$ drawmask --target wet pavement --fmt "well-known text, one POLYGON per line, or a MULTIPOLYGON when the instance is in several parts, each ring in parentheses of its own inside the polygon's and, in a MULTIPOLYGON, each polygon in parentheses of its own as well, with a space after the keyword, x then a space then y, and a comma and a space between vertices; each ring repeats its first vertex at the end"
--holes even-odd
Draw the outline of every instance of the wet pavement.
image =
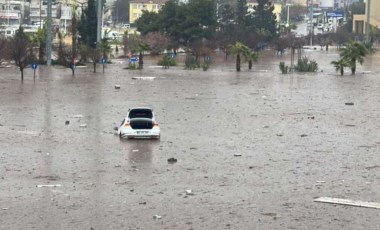
POLYGON ((0 129, 0 229, 246 229, 380 229, 379 210, 313 202, 314 198, 324 196, 365 201, 380 202, 380 160, 378 156, 380 144, 380 65, 380 54, 367 58, 363 66, 359 66, 357 76, 338 76, 329 62, 339 57, 332 49, 327 53, 323 51, 308 51, 304 54, 316 59, 321 67, 319 73, 281 75, 277 66, 282 59, 290 63, 289 55, 278 57, 269 52, 254 65, 252 71, 248 71, 246 62, 241 73, 235 73, 232 59, 225 61, 220 56, 207 72, 199 70, 189 71, 176 67, 165 70, 157 66, 153 60, 146 60, 145 69, 132 71, 123 69, 126 65, 123 60, 114 60, 114 64, 108 65, 105 72, 91 73, 92 68, 78 68, 74 78, 69 70, 58 67, 39 69, 34 82, 31 68, 26 70, 24 83, 20 82, 19 72, 13 67, 0 69, 1 96, 0 129), (129 108, 136 106, 153 106, 161 128, 161 140, 120 140, 113 130, 122 120, 129 108), (133 80, 132 77, 156 77, 149 80, 133 80), (171 165, 167 160, 172 157, 178 159, 171 165), (114 89, 117 83, 121 89, 114 89))

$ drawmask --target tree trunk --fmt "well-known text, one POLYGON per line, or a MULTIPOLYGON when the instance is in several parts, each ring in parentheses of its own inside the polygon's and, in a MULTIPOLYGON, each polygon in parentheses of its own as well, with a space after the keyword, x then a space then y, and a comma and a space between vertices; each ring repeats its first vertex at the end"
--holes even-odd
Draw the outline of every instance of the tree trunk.
POLYGON ((341 76, 345 75, 344 74, 344 67, 341 67, 340 70, 341 76))
POLYGON ((93 64, 93 72, 96 73, 96 61, 94 61, 93 64))
POLYGON ((352 59, 352 65, 351 70, 353 75, 355 75, 356 69, 356 59, 352 59))
POLYGON ((326 45, 326 51, 328 51, 329 47, 329 45, 326 45))
POLYGON ((240 69, 240 54, 237 54, 236 65, 236 71, 238 71, 239 73, 240 69))
POLYGON ((143 69, 143 55, 141 51, 139 54, 139 64, 138 62, 139 66, 139 69, 143 69))
POLYGON ((39 49, 39 64, 42 64, 43 62, 44 52, 43 51, 44 47, 43 44, 40 44, 39 49))
POLYGON ((23 81, 24 80, 23 69, 24 68, 20 68, 21 74, 21 81, 23 81))
POLYGON ((252 60, 249 60, 248 65, 249 63, 249 70, 253 69, 252 68, 252 60))

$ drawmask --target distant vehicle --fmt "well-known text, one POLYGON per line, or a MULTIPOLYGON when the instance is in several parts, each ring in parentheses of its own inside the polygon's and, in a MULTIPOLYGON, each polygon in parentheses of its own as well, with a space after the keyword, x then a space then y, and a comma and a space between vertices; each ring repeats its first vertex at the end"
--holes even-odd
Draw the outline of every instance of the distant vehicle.
POLYGON ((159 125, 155 120, 154 112, 151 108, 145 107, 138 107, 134 108, 130 108, 126 118, 122 122, 118 130, 118 134, 120 138, 128 138, 126 139, 135 138, 149 138, 160 139, 160 129, 159 125))
POLYGON ((116 31, 107 31, 105 34, 106 38, 113 40, 118 40, 122 38, 122 36, 116 31))
POLYGON ((323 30, 324 26, 324 25, 320 23, 317 25, 317 29, 323 30))
POLYGON ((122 24, 121 28, 126 29, 130 29, 130 24, 122 24))

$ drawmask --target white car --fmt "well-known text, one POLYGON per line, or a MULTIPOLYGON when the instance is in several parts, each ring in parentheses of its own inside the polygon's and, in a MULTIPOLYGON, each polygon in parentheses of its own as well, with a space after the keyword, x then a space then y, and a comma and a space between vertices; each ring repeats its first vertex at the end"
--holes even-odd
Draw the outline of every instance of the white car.
POLYGON ((152 109, 147 107, 137 107, 129 109, 127 117, 123 120, 118 130, 118 135, 122 138, 149 138, 160 139, 160 131, 159 124, 155 120, 154 113, 152 109))

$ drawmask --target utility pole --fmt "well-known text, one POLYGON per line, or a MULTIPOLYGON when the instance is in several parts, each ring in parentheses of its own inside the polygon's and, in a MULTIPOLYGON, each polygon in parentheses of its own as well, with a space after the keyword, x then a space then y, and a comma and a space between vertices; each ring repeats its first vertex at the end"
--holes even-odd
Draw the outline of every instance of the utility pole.
POLYGON ((314 30, 313 26, 314 28, 313 19, 313 0, 311 0, 310 13, 310 22, 311 20, 310 29, 310 46, 314 45, 313 44, 313 40, 314 30))
POLYGON ((97 43, 97 47, 99 46, 101 38, 102 26, 102 0, 97 0, 97 41, 96 39, 97 43))
POLYGON ((52 39, 52 0, 47 0, 47 36, 46 47, 46 51, 47 65, 50 66, 51 64, 51 57, 52 39))
POLYGON ((369 43, 370 41, 370 15, 371 11, 370 10, 371 0, 367 0, 367 16, 366 31, 366 42, 369 43))

